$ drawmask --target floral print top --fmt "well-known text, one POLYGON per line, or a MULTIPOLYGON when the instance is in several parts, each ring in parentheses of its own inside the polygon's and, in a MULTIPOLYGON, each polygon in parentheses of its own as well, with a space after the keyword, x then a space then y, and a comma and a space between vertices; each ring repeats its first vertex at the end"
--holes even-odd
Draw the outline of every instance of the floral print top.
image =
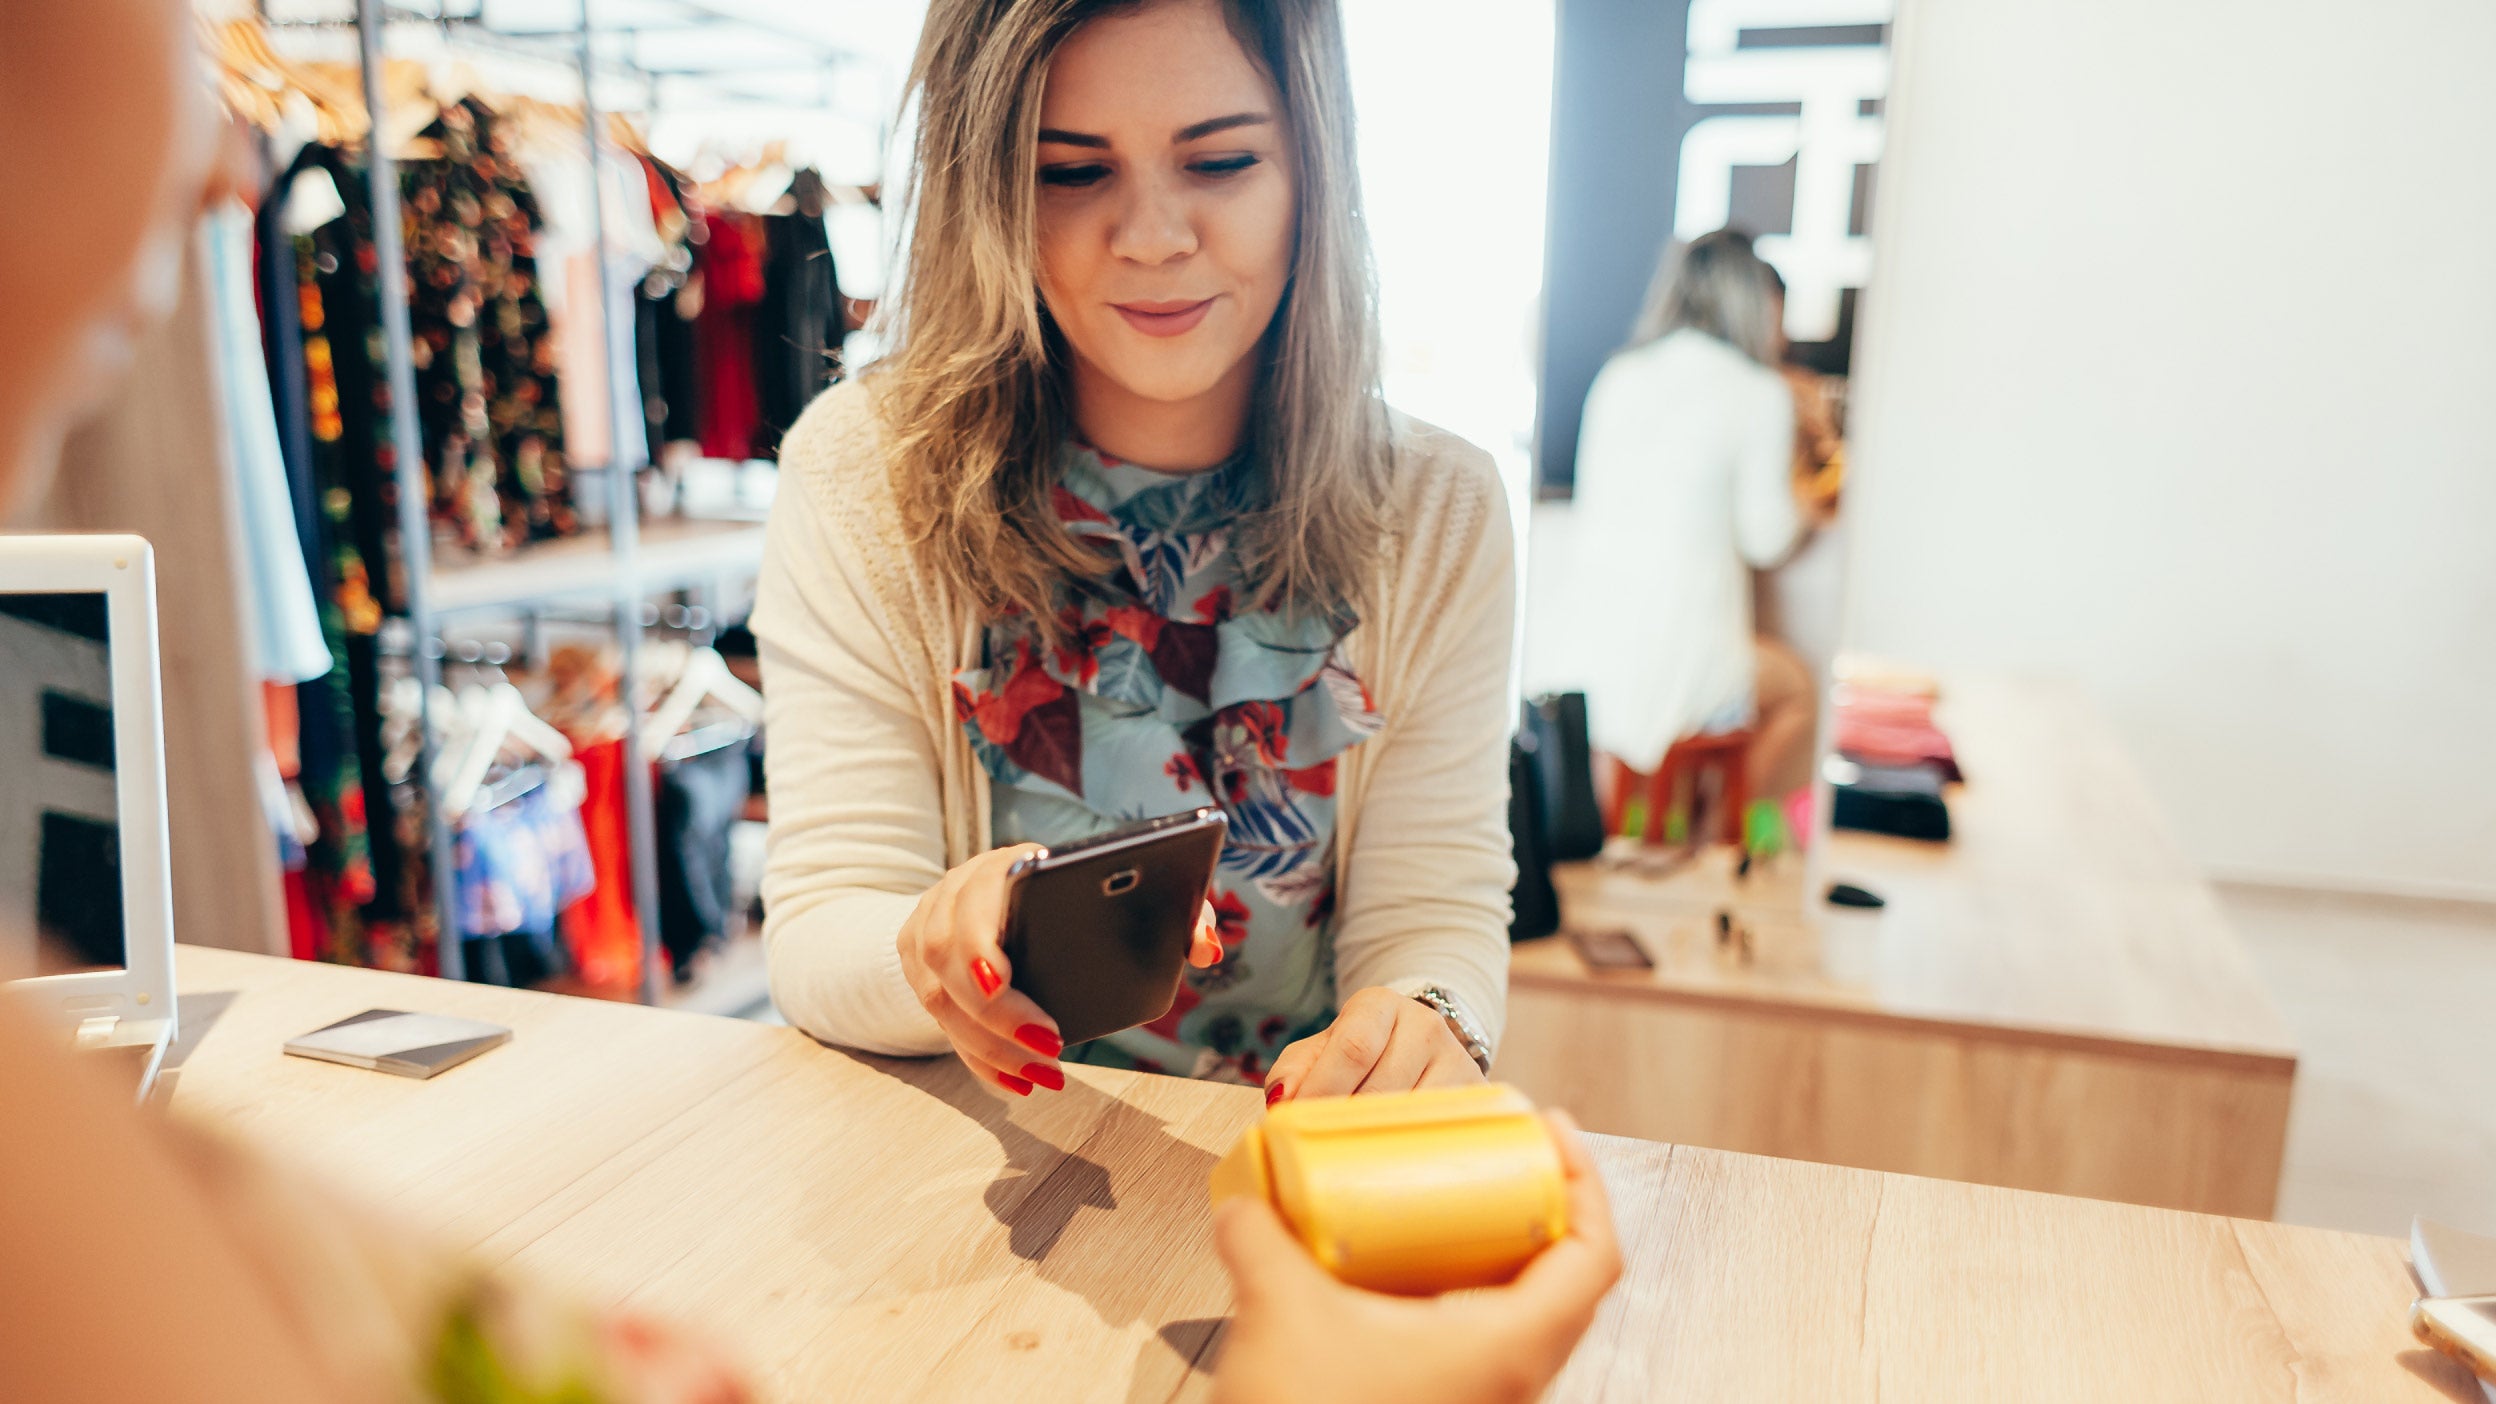
POLYGON ((436 522, 448 526, 466 548, 497 553, 536 539, 575 535, 580 529, 566 477, 554 339, 538 282, 533 247, 543 219, 491 109, 472 98, 446 106, 424 133, 434 154, 402 162, 403 233, 408 263, 412 359, 436 522))
POLYGON ((1350 615, 1299 617, 1234 607, 1245 594, 1229 542, 1242 462, 1186 476, 1158 473, 1070 444, 1061 451, 1055 510, 1069 532, 1106 543, 1122 564, 1107 580, 1060 607, 1068 643, 1050 647, 1029 615, 1010 613, 986 626, 983 664, 953 678, 956 713, 992 782, 992 842, 1062 844, 1130 823, 1216 804, 1230 820, 1212 891, 1225 958, 1210 970, 1189 970, 1172 1010, 1153 1023, 1068 1049, 1066 1059, 1254 1084, 1285 1045, 1325 1027, 1335 1015, 1332 933, 1335 898, 1335 786, 1337 758, 1379 731, 1384 722, 1339 644, 1356 621, 1350 615))

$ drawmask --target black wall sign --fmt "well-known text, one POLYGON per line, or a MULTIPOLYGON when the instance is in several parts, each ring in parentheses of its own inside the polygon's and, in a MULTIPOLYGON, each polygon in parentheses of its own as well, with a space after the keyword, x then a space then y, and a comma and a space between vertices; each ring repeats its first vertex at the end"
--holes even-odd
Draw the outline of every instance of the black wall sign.
POLYGON ((1868 225, 1888 84, 1888 23, 1896 0, 1558 0, 1537 451, 1537 480, 1545 495, 1565 495, 1571 481, 1583 398, 1604 361, 1626 343, 1661 253, 1677 227, 1684 238, 1729 225, 1753 234, 1789 285, 1788 329, 1797 360, 1833 374, 1848 371, 1856 293, 1869 267, 1868 225))

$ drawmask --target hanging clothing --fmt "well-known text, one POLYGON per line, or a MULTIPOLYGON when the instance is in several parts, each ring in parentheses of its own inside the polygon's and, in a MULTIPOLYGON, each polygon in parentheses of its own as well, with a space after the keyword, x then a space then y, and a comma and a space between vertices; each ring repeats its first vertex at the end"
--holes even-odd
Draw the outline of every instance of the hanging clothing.
MULTIPOLYGON (((587 146, 573 130, 552 141, 541 135, 526 144, 519 157, 542 220, 533 245, 543 280, 540 290, 554 338, 566 463, 571 470, 610 466, 616 459, 614 432, 619 406, 623 423, 639 426, 643 412, 634 358, 612 359, 598 252, 603 232, 606 270, 620 307, 631 308, 631 291, 667 250, 657 230, 639 161, 610 151, 593 176, 587 146)), ((638 433, 631 458, 639 459, 638 433)))
MULTIPOLYGON (((299 189, 331 179, 322 167, 298 160, 278 177, 262 200, 255 222, 259 305, 280 442, 301 556, 316 597, 316 613, 326 610, 333 573, 327 545, 326 510, 317 497, 306 347, 302 318, 307 308, 318 309, 318 293, 305 294, 298 276, 298 233, 293 223, 299 189)), ((303 680, 287 710, 296 719, 296 764, 288 779, 310 787, 313 777, 333 777, 345 742, 338 710, 324 704, 330 684, 323 677, 303 680)), ((335 417, 334 381, 324 380, 332 397, 325 412, 335 417)), ((328 950, 325 927, 314 950, 328 950)), ((331 635, 324 618, 324 647, 331 635)))
POLYGON ((578 808, 555 798, 549 785, 541 785, 502 804, 465 817, 455 838, 460 929, 471 982, 520 986, 535 985, 567 968, 556 936, 559 914, 591 892, 595 884, 593 864, 578 808))
POLYGON ((756 451, 759 456, 776 456, 781 437, 815 396, 839 376, 845 324, 835 266, 822 216, 802 210, 796 213, 764 216, 764 292, 755 312, 755 362, 760 414, 756 451))
POLYGON ((1189 970, 1171 1011, 1149 1024, 1068 1050, 1068 1059, 1256 1083, 1287 1044, 1325 1028, 1334 1018, 1335 799, 1337 758, 1377 733, 1385 723, 1339 650, 1355 619, 1234 611, 1245 589, 1229 542, 1244 464, 1192 474, 1161 474, 1070 445, 1060 452, 1057 516, 1071 534, 1109 545, 1123 564, 1104 586, 1060 610, 1070 641, 1050 648, 1028 614, 1009 614, 985 626, 984 665, 954 676, 955 709, 991 782, 993 843, 1069 843, 1131 822, 1216 804, 1231 820, 1211 894, 1225 958, 1209 970, 1189 970))
POLYGON ((417 399, 429 470, 433 517, 471 549, 500 550, 529 540, 572 535, 580 529, 566 480, 555 350, 539 285, 533 245, 540 220, 533 195, 509 154, 491 109, 472 98, 445 107, 423 134, 442 154, 401 164, 417 399))
POLYGON ((703 456, 739 461, 755 456, 760 417, 755 365, 756 305, 764 294, 763 262, 764 238, 759 218, 750 214, 712 211, 704 214, 705 239, 696 252, 696 271, 700 280, 700 308, 696 320, 696 366, 701 384, 700 445, 703 456))
POLYGON ((690 236, 702 227, 685 182, 672 168, 646 155, 641 158, 647 195, 666 249, 641 282, 636 295, 636 350, 651 461, 660 460, 666 443, 697 440, 700 433, 700 393, 697 366, 695 321, 700 303, 698 292, 685 291, 695 268, 695 248, 690 236))
POLYGON ((692 960, 700 951, 725 937, 736 915, 729 829, 741 816, 748 793, 749 771, 745 745, 737 743, 665 764, 658 767, 655 815, 659 917, 662 941, 678 982, 690 977, 692 960))
POLYGON ((368 187, 361 161, 336 148, 304 147, 267 199, 282 208, 300 184, 317 181, 343 214, 290 238, 293 278, 264 288, 270 298, 295 298, 308 430, 302 494, 316 505, 317 587, 324 639, 334 663, 327 675, 305 682, 298 692, 303 790, 320 830, 306 854, 306 885, 327 959, 388 969, 429 971, 434 965, 435 933, 422 795, 414 786, 389 784, 383 766, 379 633, 386 614, 404 614, 404 573, 398 550, 390 388, 382 368, 377 269, 368 187))
POLYGON ((242 537, 246 619, 254 671, 261 680, 292 684, 328 674, 333 662, 325 643, 297 533, 285 458, 280 444, 254 291, 252 214, 238 202, 230 200, 201 219, 202 254, 210 280, 211 312, 223 396, 225 428, 242 537))
POLYGON ((319 510, 311 493, 310 426, 293 234, 286 226, 287 200, 280 195, 292 186, 282 175, 254 214, 255 296, 282 463, 285 467, 294 522, 308 581, 321 579, 318 520, 319 510))
POLYGON ((591 986, 633 989, 641 979, 641 929, 635 910, 628 820, 623 782, 624 746, 620 738, 586 744, 575 738, 575 759, 583 771, 584 793, 579 812, 594 876, 590 892, 562 913, 562 931, 573 969, 591 986))

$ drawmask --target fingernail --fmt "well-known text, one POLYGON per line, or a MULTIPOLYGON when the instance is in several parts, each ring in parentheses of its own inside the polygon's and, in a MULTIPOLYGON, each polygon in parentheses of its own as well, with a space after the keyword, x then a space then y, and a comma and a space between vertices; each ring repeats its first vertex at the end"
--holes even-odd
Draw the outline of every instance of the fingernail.
POLYGON ((1023 1070, 1023 1075, 1028 1082, 1054 1091, 1064 1089, 1065 1077, 1061 1069, 1044 1064, 1029 1064, 1023 1070))
POLYGON ((1267 1086, 1265 1090, 1265 1103, 1270 1108, 1280 1101, 1285 1093, 1285 1086, 1278 1081, 1267 1086))
POLYGON ((972 966, 974 977, 984 995, 993 996, 1002 987, 1003 983, 991 964, 983 958, 976 958, 972 966))
POLYGON ((1019 1077, 1003 1073, 996 1073, 996 1079, 1000 1085, 1019 1096, 1028 1096, 1033 1088, 1031 1082, 1019 1077))
POLYGON ((1017 1041, 1034 1052, 1050 1058, 1058 1057, 1063 1052, 1063 1041, 1057 1033, 1043 1026, 1027 1024, 1018 1028, 1015 1035, 1017 1041))

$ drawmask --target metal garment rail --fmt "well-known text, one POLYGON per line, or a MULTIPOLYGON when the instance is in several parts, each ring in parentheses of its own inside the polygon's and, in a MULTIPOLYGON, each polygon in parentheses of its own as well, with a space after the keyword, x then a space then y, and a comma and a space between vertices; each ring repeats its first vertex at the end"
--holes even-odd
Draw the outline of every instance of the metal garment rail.
POLYGON ((582 89, 582 113, 591 169, 592 227, 604 332, 612 447, 610 472, 609 538, 620 578, 614 606, 622 675, 619 693, 629 720, 622 742, 627 818, 633 862, 632 884, 641 937, 642 1003, 658 1003, 662 962, 656 877, 656 843, 653 786, 646 781, 649 758, 644 756, 639 719, 631 710, 642 628, 642 597, 636 569, 639 545, 638 471, 644 458, 644 426, 633 421, 622 389, 633 348, 634 309, 622 302, 606 240, 603 163, 607 142, 595 93, 590 0, 582 0, 578 55, 582 89))
MULTIPOLYGON (((386 0, 355 0, 355 22, 364 98, 375 136, 384 129, 384 30, 393 21, 478 32, 507 40, 574 36, 592 173, 592 226, 606 336, 605 363, 613 456, 607 472, 609 554, 614 580, 611 608, 624 672, 620 695, 631 722, 624 735, 624 784, 632 868, 632 900, 642 937, 642 1002, 658 1003, 666 966, 659 926, 654 798, 636 717, 630 717, 633 676, 641 650, 645 585, 638 570, 640 517, 636 472, 647 463, 644 426, 632 414, 622 389, 635 366, 634 311, 607 258, 601 162, 608 146, 595 93, 594 23, 585 0, 578 31, 497 32, 476 15, 422 14, 391 6, 386 0)), ((427 791, 426 816, 435 890, 439 971, 446 979, 466 978, 457 902, 455 837, 433 786, 432 698, 441 678, 444 649, 433 604, 429 498, 415 394, 409 295, 395 163, 378 139, 371 139, 368 165, 391 413, 391 435, 412 664, 425 696, 419 715, 420 752, 414 774, 427 791)), ((727 19, 692 0, 675 2, 707 18, 727 19)))
MULTIPOLYGON (((445 978, 464 979, 464 950, 459 929, 454 840, 434 787, 433 697, 441 678, 441 646, 429 607, 427 585, 431 576, 430 504, 417 410, 410 321, 410 301, 395 163, 380 138, 384 108, 383 0, 357 0, 358 49, 365 102, 371 120, 367 166, 391 412, 391 442, 413 667, 421 687, 417 721, 419 744, 414 773, 425 787, 427 825, 436 910, 437 968, 445 978)), ((389 823, 389 815, 374 815, 370 822, 389 823)))

